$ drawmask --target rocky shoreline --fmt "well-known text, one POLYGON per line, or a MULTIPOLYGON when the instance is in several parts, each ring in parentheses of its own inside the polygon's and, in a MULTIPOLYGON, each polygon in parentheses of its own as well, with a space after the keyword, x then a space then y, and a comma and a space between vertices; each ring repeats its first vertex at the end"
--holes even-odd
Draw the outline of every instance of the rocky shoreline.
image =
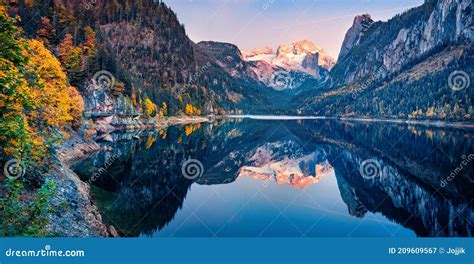
POLYGON ((57 193, 51 202, 55 208, 60 208, 61 214, 50 214, 48 230, 53 234, 62 237, 119 237, 113 226, 107 226, 102 222, 102 218, 97 207, 93 203, 91 199, 89 185, 81 180, 69 167, 74 162, 84 158, 99 150, 100 146, 94 141, 85 139, 76 134, 63 143, 57 155, 59 160, 58 164, 52 169, 51 177, 55 181, 57 189, 57 193))
MULTIPOLYGON (((71 165, 87 157, 100 150, 99 144, 95 141, 90 139, 86 139, 77 133, 63 142, 57 154, 58 161, 56 165, 51 168, 51 178, 55 181, 57 189, 57 193, 51 202, 54 208, 60 208, 61 213, 51 214, 49 218, 48 230, 56 236, 65 237, 118 237, 119 235, 114 226, 104 224, 100 213, 97 207, 93 204, 90 193, 90 187, 88 183, 82 181, 77 174, 70 169, 71 165)), ((96 125, 96 132, 99 136, 114 132, 125 132, 141 130, 161 129, 171 125, 197 123, 210 121, 204 117, 171 117, 156 122, 151 125, 136 127, 131 127, 127 124, 118 125, 118 126, 105 123, 96 125)))
POLYGON ((96 120, 94 124, 95 136, 95 141, 111 141, 113 138, 109 135, 113 132, 127 132, 136 131, 157 130, 162 129, 166 127, 171 125, 184 124, 189 124, 203 122, 208 122, 210 119, 206 117, 199 117, 181 116, 176 117, 169 117, 158 120, 144 120, 129 118, 119 118, 109 117, 103 118, 96 120))

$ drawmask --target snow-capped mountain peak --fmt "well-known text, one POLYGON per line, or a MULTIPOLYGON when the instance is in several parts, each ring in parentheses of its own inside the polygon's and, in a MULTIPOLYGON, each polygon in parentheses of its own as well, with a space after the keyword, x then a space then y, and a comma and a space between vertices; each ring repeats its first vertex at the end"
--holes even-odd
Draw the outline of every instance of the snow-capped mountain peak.
POLYGON ((297 70, 303 70, 309 68, 310 65, 303 65, 306 57, 308 56, 313 57, 318 56, 318 65, 329 70, 333 66, 335 62, 333 58, 325 52, 323 48, 319 47, 309 40, 303 40, 288 44, 283 44, 279 46, 275 52, 271 47, 257 48, 250 51, 241 50, 244 59, 248 61, 263 61, 276 66, 297 70))
POLYGON ((330 69, 335 63, 334 59, 323 51, 324 50, 308 40, 303 40, 288 44, 284 44, 279 46, 275 52, 271 47, 257 48, 251 51, 241 50, 242 55, 244 60, 253 63, 253 69, 262 82, 278 90, 291 89, 299 88, 306 80, 311 79, 318 81, 325 80, 330 69), (283 74, 285 81, 273 81, 281 79, 283 74))

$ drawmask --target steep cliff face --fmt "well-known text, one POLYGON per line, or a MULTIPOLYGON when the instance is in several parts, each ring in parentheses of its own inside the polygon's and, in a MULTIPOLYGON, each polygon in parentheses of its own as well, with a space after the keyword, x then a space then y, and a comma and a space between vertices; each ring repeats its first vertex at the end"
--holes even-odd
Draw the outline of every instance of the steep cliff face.
POLYGON ((373 74, 378 79, 403 69, 403 67, 436 49, 457 41, 463 40, 474 41, 474 29, 471 0, 428 0, 421 6, 412 9, 402 14, 398 15, 386 22, 372 22, 369 15, 364 15, 356 17, 353 25, 347 33, 341 51, 338 62, 331 73, 334 86, 347 84, 373 74))
POLYGON ((353 47, 359 45, 359 41, 370 26, 374 22, 369 14, 360 15, 355 17, 352 27, 348 30, 346 34, 339 54, 338 61, 342 60, 353 47))
POLYGON ((337 64, 332 69, 325 89, 314 90, 301 94, 292 101, 293 108, 298 109, 298 113, 329 116, 394 118, 407 119, 425 119, 471 121, 474 119, 473 96, 469 84, 473 77, 474 58, 472 0, 428 0, 422 5, 398 15, 386 22, 372 22, 368 15, 359 16, 354 20, 354 24, 346 35, 337 64))
MULTIPOLYGON (((380 212, 389 219, 411 229, 419 236, 428 236, 432 237, 441 236, 471 236, 473 226, 469 224, 472 219, 472 210, 466 202, 453 203, 448 201, 441 195, 433 193, 412 181, 408 176, 399 172, 397 168, 384 164, 380 179, 365 180, 356 173, 336 173, 336 177, 343 201, 347 204, 348 210, 351 215, 362 217, 368 212, 380 212), (450 218, 444 217, 450 214, 450 218)), ((340 160, 336 161, 334 165, 337 171, 357 171, 361 161, 348 152, 344 151, 341 156, 340 160)))

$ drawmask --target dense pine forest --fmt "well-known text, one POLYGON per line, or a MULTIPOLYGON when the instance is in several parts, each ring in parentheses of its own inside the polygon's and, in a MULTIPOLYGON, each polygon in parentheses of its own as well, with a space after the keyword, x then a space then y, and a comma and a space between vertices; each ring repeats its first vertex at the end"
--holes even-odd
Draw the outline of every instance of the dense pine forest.
POLYGON ((472 89, 467 88, 459 91, 453 90, 449 83, 450 75, 460 69, 466 72, 472 73, 474 69, 474 46, 461 43, 443 48, 439 51, 432 53, 432 57, 407 65, 399 71, 384 78, 378 79, 372 75, 347 85, 331 89, 323 89, 317 92, 308 92, 292 101, 294 107, 299 108, 299 113, 327 116, 379 118, 394 118, 403 119, 472 121, 474 116, 473 99, 472 89))

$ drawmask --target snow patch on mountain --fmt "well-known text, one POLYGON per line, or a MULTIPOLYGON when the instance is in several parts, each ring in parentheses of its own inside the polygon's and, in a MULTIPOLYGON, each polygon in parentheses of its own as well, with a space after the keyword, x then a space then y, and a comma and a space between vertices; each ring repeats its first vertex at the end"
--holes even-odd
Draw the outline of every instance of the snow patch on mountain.
POLYGON ((314 73, 315 69, 310 67, 305 67, 304 62, 307 57, 313 57, 317 55, 317 66, 330 70, 335 63, 335 60, 322 49, 309 40, 302 40, 291 44, 284 44, 279 46, 276 52, 270 47, 261 48, 257 48, 251 51, 241 50, 244 59, 248 61, 264 61, 272 65, 288 69, 306 71, 314 73))
POLYGON ((334 59, 321 48, 317 46, 312 42, 308 40, 303 40, 288 44, 280 45, 275 52, 271 47, 257 48, 251 51, 241 50, 241 53, 244 60, 251 63, 253 70, 261 81, 267 85, 277 90, 294 89, 298 88, 304 84, 308 79, 321 82, 325 80, 329 71, 335 63, 334 59))

